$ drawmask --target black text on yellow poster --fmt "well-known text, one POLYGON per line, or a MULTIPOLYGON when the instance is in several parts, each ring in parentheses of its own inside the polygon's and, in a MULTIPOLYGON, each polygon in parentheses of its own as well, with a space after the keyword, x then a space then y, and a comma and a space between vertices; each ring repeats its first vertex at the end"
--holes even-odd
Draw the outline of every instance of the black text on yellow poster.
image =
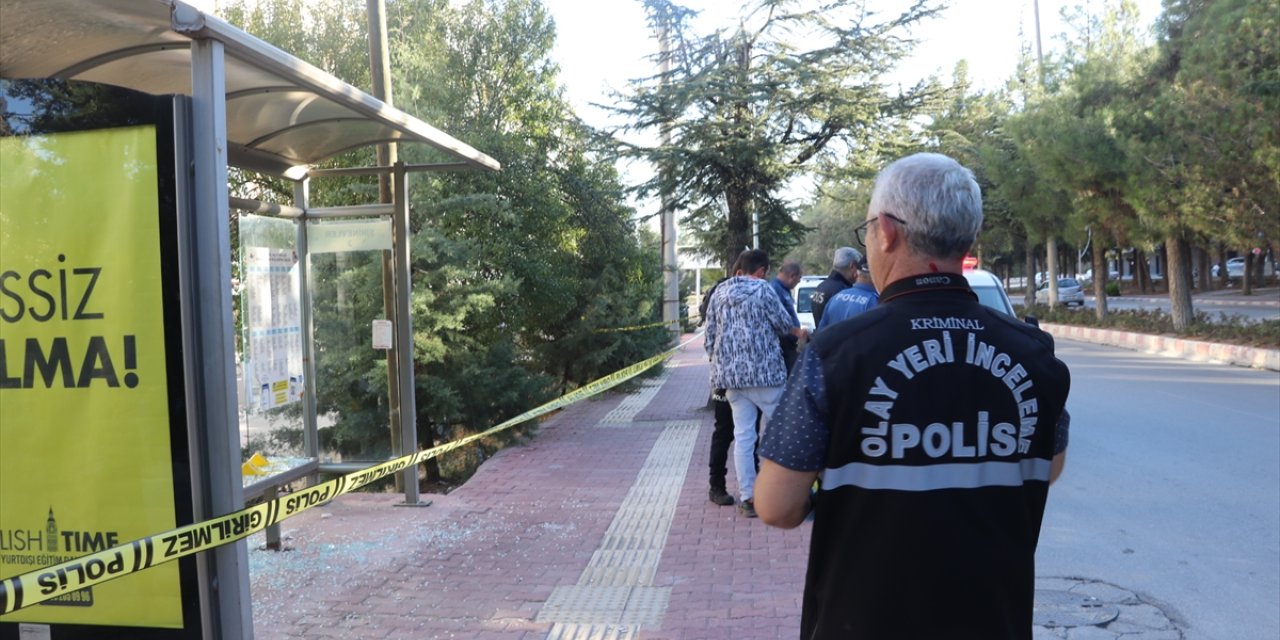
MULTIPOLYGON (((21 574, 175 526, 158 217, 156 138, 154 127, 142 126, 41 136, 0 138, 0 371, 0 578, 21 574)), ((179 628, 183 626, 179 568, 176 562, 79 591, 3 617, 0 621, 179 628)))

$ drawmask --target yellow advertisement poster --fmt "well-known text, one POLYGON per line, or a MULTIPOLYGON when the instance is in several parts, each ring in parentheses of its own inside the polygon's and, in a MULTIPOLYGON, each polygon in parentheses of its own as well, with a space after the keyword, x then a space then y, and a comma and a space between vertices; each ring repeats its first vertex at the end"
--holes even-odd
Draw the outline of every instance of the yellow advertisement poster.
MULTIPOLYGON (((0 578, 17 575, 176 526, 166 363, 155 127, 136 127, 0 139, 0 355, 0 578)), ((0 622, 181 628, 183 623, 179 565, 170 563, 0 617, 0 622)))

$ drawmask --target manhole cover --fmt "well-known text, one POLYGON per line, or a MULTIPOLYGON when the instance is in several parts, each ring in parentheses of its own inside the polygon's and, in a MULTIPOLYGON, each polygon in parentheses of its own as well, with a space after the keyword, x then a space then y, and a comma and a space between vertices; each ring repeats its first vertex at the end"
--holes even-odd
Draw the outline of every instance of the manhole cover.
POLYGON ((1040 626, 1053 627, 1095 626, 1105 624, 1117 618, 1119 614, 1118 606, 1098 601, 1095 597, 1057 590, 1046 590, 1040 589, 1035 591, 1033 623, 1040 626))

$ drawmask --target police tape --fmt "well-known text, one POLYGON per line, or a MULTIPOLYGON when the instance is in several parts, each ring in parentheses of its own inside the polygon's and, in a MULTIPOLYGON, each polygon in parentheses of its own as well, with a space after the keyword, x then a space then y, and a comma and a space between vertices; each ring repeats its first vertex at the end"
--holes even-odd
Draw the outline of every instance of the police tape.
POLYGON ((626 332, 640 330, 657 327, 663 327, 673 323, 669 322, 655 322, 647 324, 616 328, 605 328, 595 329, 593 333, 626 332))
POLYGON ((651 368, 691 342, 697 335, 671 349, 591 382, 552 401, 518 415, 482 432, 398 458, 226 515, 139 539, 55 565, 0 580, 0 616, 85 588, 240 540, 339 496, 453 450, 607 390, 651 368))

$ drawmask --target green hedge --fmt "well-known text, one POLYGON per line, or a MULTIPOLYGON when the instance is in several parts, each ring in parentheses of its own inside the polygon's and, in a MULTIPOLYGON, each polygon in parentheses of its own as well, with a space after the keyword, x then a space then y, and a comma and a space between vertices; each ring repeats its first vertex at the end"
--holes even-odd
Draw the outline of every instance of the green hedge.
POLYGON ((1208 342, 1223 343, 1268 348, 1280 348, 1280 320, 1250 321, 1238 315, 1212 314, 1201 311, 1196 312, 1193 323, 1185 331, 1175 331, 1170 314, 1160 310, 1110 310, 1105 321, 1099 321, 1092 309, 1060 307, 1054 310, 1042 305, 1034 305, 1028 310, 1018 306, 1019 316, 1033 315, 1042 322, 1078 326, 1106 328, 1157 335, 1174 335, 1208 342))

